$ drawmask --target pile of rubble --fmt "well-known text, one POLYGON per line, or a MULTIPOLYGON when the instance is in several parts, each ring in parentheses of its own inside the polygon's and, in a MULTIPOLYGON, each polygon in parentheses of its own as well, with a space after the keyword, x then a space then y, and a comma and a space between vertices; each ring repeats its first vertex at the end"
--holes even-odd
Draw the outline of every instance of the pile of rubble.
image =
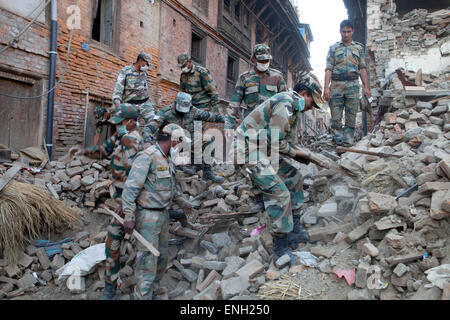
POLYGON ((449 60, 450 48, 450 27, 449 22, 450 10, 446 9, 430 12, 424 9, 415 9, 399 18, 396 10, 396 6, 392 1, 386 0, 368 1, 368 35, 367 48, 373 56, 373 61, 369 64, 380 85, 387 75, 386 69, 396 69, 392 66, 415 66, 421 63, 427 75, 422 78, 427 88, 444 89, 449 89, 448 84, 445 80, 450 74, 449 60))

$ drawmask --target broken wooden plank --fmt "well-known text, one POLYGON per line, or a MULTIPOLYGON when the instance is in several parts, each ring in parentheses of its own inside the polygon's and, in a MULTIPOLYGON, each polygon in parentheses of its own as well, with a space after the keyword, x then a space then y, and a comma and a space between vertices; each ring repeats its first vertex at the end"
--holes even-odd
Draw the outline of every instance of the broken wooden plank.
MULTIPOLYGON (((153 255, 158 256, 160 255, 160 252, 149 242, 139 233, 135 230, 133 230, 132 235, 136 237, 136 239, 142 243, 153 255)), ((108 214, 114 217, 117 221, 123 225, 124 224, 124 220, 117 214, 113 211, 107 208, 106 205, 102 205, 102 207, 106 212, 108 214)))
POLYGON ((412 253, 404 255, 394 257, 390 257, 386 258, 386 260, 390 265, 389 264, 390 268, 391 268, 395 266, 400 263, 407 263, 412 262, 419 259, 423 257, 424 252, 422 253, 418 252, 416 253, 412 253))
POLYGON ((214 219, 212 220, 219 219, 230 219, 248 216, 249 215, 253 215, 257 213, 258 212, 233 212, 229 213, 226 213, 212 214, 205 216, 199 217, 200 220, 207 220, 214 219))
POLYGON ((15 162, 17 163, 14 163, 13 167, 8 170, 0 179, 0 191, 6 186, 15 175, 23 166, 23 164, 21 163, 15 162))

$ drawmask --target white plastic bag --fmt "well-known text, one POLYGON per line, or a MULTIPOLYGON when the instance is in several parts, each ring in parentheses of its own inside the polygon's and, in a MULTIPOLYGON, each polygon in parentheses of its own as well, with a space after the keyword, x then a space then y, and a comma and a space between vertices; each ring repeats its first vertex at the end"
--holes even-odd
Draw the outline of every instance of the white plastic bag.
POLYGON ((437 267, 432 268, 425 271, 425 274, 427 274, 427 278, 431 283, 432 285, 428 287, 430 287, 435 286, 441 288, 439 289, 443 289, 443 287, 446 283, 450 282, 450 264, 444 264, 437 267))
POLYGON ((72 260, 56 271, 56 273, 58 276, 58 280, 66 279, 68 277, 72 275, 83 276, 87 275, 94 266, 102 261, 106 259, 105 250, 105 243, 101 243, 90 247, 80 252, 74 256, 72 260))

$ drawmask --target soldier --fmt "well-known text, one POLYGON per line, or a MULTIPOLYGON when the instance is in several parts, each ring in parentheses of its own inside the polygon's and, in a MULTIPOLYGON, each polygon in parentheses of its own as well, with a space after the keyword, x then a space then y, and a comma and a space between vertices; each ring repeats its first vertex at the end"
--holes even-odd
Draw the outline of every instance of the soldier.
POLYGON ((288 245, 295 246, 302 242, 307 242, 309 238, 306 232, 300 225, 300 216, 291 214, 293 210, 298 211, 304 201, 302 188, 301 173, 289 163, 289 158, 300 157, 324 167, 330 167, 327 163, 319 162, 311 158, 309 151, 300 148, 298 144, 297 129, 300 113, 310 110, 314 107, 319 108, 323 101, 321 97, 321 87, 316 77, 310 74, 294 86, 293 91, 278 93, 255 108, 242 122, 236 131, 237 139, 241 141, 249 140, 245 142, 245 154, 248 158, 248 162, 244 164, 245 171, 249 172, 253 185, 263 193, 264 204, 270 221, 269 229, 274 235, 274 249, 275 259, 291 252, 288 245), (277 153, 281 156, 277 172, 272 165, 267 154, 254 147, 263 140, 258 135, 263 133, 263 129, 267 135, 267 141, 271 141, 276 134, 279 139, 278 144, 272 145, 271 154, 277 153))
MULTIPOLYGON (((147 81, 147 71, 150 65, 153 69, 154 67, 151 63, 152 59, 151 55, 145 52, 141 52, 137 57, 136 62, 121 69, 118 76, 115 88, 113 93, 112 100, 114 104, 113 111, 122 103, 129 103, 134 105, 139 112, 139 116, 142 117, 147 125, 154 116, 155 112, 153 104, 149 97, 147 81)), ((149 133, 146 125, 141 132, 145 143, 149 142, 149 133)))
MULTIPOLYGON (((93 158, 102 158, 112 155, 110 163, 112 171, 113 184, 115 191, 113 198, 117 205, 115 212, 122 216, 122 204, 121 200, 122 192, 127 177, 131 169, 133 160, 136 156, 143 148, 143 143, 142 138, 137 129, 136 123, 138 116, 138 111, 133 105, 127 104, 121 104, 115 114, 109 121, 114 124, 116 124, 117 130, 102 146, 94 146, 81 150, 76 154, 87 156, 93 158)), ((105 251, 106 257, 105 282, 105 289, 100 299, 104 300, 117 299, 116 295, 117 281, 120 269, 120 248, 124 233, 122 225, 114 218, 108 228, 108 232, 105 251)))
MULTIPOLYGON (((192 105, 192 97, 188 94, 183 92, 179 92, 172 104, 158 111, 155 117, 149 124, 149 128, 153 139, 157 138, 158 130, 169 123, 175 123, 190 133, 192 139, 194 136, 194 121, 203 121, 225 123, 226 127, 230 127, 230 125, 227 118, 217 113, 208 112, 204 109, 199 109, 193 106, 192 105)), ((211 180, 218 183, 223 182, 224 178, 214 174, 212 170, 211 165, 203 163, 204 164, 195 166, 197 170, 203 169, 203 180, 211 180)), ((186 166, 182 169, 189 174, 196 174, 192 166, 186 166)), ((192 149, 191 158, 191 163, 194 164, 194 153, 192 149)), ((204 149, 209 142, 203 143, 203 149, 204 149)))
MULTIPOLYGON (((265 44, 256 44, 253 49, 252 63, 255 65, 252 70, 242 73, 237 81, 234 92, 230 100, 230 104, 233 114, 232 118, 241 120, 247 116, 255 107, 276 94, 288 90, 285 81, 281 72, 275 69, 269 68, 272 57, 270 53, 270 48, 265 44)), ((257 199, 257 205, 251 209, 254 213, 264 210, 262 197, 258 194, 257 199)))
POLYGON ((133 164, 130 174, 126 181, 122 197, 124 216, 124 231, 131 234, 134 228, 160 252, 159 258, 153 255, 138 242, 135 274, 138 280, 135 290, 135 298, 149 300, 154 298, 153 291, 156 286, 156 282, 162 275, 168 263, 168 240, 169 218, 168 209, 173 199, 184 209, 185 213, 189 216, 192 205, 181 197, 181 193, 176 190, 175 185, 173 164, 171 160, 172 151, 181 140, 190 143, 190 139, 184 135, 183 129, 175 124, 169 124, 161 130, 156 143, 138 154, 133 164))
POLYGON ((355 121, 360 101, 359 96, 360 85, 358 79, 360 77, 364 87, 364 94, 370 99, 371 93, 368 80, 365 58, 364 46, 358 42, 352 41, 352 36, 354 32, 354 26, 352 21, 344 20, 340 25, 341 41, 334 44, 330 47, 327 58, 325 80, 324 97, 326 101, 330 101, 330 107, 332 119, 331 124, 333 135, 333 140, 336 144, 351 147, 354 142, 355 121), (342 134, 342 117, 345 108, 345 126, 342 134), (330 90, 330 80, 332 85, 330 90))
POLYGON ((182 71, 180 78, 180 87, 182 92, 186 92, 192 96, 192 105, 199 109, 203 109, 205 108, 209 111, 218 112, 218 108, 219 98, 215 83, 208 69, 198 65, 193 62, 189 54, 185 53, 178 56, 177 60, 178 62, 178 66, 182 71))
POLYGON ((270 62, 272 58, 269 47, 264 44, 255 44, 253 51, 253 55, 251 60, 254 65, 252 70, 245 72, 240 75, 233 94, 230 100, 230 105, 234 110, 234 117, 244 119, 255 107, 263 102, 277 93, 288 90, 285 81, 281 72, 275 69, 269 68, 270 62))

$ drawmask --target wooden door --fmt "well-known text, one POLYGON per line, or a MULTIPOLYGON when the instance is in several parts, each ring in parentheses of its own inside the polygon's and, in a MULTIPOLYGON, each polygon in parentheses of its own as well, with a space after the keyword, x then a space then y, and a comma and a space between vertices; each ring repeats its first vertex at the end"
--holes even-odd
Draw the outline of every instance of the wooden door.
MULTIPOLYGON (((41 102, 43 98, 27 99, 18 99, 2 96, 0 99, 0 143, 5 145, 16 152, 24 148, 32 146, 39 147, 40 137, 42 133, 40 129, 41 115, 41 102)), ((16 96, 35 96, 41 94, 41 87, 40 83, 31 84, 0 78, 0 88, 1 92, 16 96)))

